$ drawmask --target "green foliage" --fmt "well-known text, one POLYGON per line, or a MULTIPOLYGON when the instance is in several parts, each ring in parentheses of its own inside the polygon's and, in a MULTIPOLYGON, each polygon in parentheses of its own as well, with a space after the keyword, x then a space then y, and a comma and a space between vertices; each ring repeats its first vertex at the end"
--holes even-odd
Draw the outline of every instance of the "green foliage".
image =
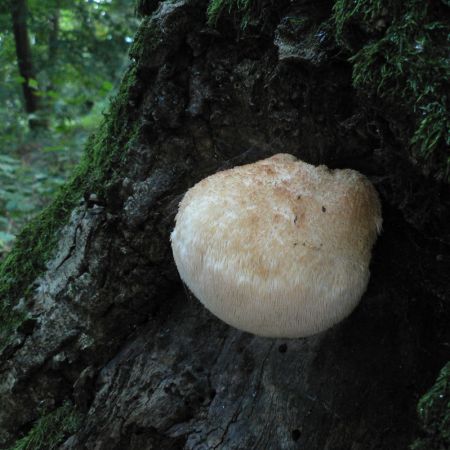
POLYGON ((253 0, 210 0, 207 10, 208 25, 215 26, 221 15, 225 12, 231 14, 233 10, 235 11, 242 17, 241 22, 241 27, 245 28, 248 22, 249 18, 249 12, 253 2, 253 0))
POLYGON ((28 434, 16 442, 9 450, 52 450, 58 448, 65 438, 74 433, 78 430, 81 423, 81 415, 75 411, 71 403, 67 402, 60 407, 50 413, 45 415, 35 422, 28 434))
POLYGON ((438 450, 450 448, 450 362, 448 362, 441 371, 433 387, 423 396, 418 405, 418 412, 426 437, 419 439, 411 446, 411 450, 438 450))
POLYGON ((51 199, 54 193, 64 182, 68 173, 72 169, 79 157, 80 151, 68 150, 69 144, 80 146, 85 137, 85 131, 74 130, 72 132, 66 129, 64 133, 56 133, 50 138, 33 139, 34 146, 30 149, 26 142, 17 147, 18 151, 9 155, 0 155, 0 256, 8 252, 17 232, 30 218, 38 213, 51 199))
POLYGON ((33 62, 38 77, 29 81, 37 89, 45 110, 39 114, 45 115, 50 127, 37 133, 29 131, 29 117, 24 113, 21 84, 25 81, 19 74, 11 21, 10 2, 3 2, 0 11, 0 258, 10 249, 16 233, 27 221, 45 206, 79 159, 87 137, 100 122, 101 112, 107 104, 107 99, 114 87, 119 73, 123 72, 125 56, 137 24, 129 0, 100 0, 93 2, 89 0, 28 0, 28 26, 33 62))
POLYGON ((391 0, 336 0, 334 7, 333 18, 338 42, 352 53, 350 60, 353 65, 353 83, 356 88, 368 95, 372 95, 382 99, 390 105, 400 105, 412 119, 414 126, 410 136, 412 156, 420 161, 425 170, 431 171, 436 178, 450 181, 450 155, 448 151, 450 131, 450 117, 448 111, 448 101, 450 66, 450 60, 447 53, 450 28, 449 22, 440 19, 449 9, 440 1, 424 2, 420 0, 410 0, 403 2, 391 0))
MULTIPOLYGON (((33 62, 38 78, 32 81, 38 92, 51 120, 57 123, 87 113, 94 101, 105 97, 105 86, 111 86, 123 70, 124 58, 137 26, 133 8, 128 0, 99 0, 94 2, 86 0, 28 0, 28 24, 33 62)), ((7 102, 9 118, 6 124, 0 123, 0 132, 12 125, 22 110, 21 78, 18 74, 14 40, 11 27, 9 10, 5 10, 0 16, 0 60, 0 104, 7 102)))
POLYGON ((132 138, 136 129, 136 123, 127 112, 129 93, 136 81, 136 69, 130 66, 122 82, 120 90, 112 102, 98 133, 92 136, 87 145, 81 161, 74 171, 69 181, 61 187, 53 202, 22 229, 13 248, 0 265, 0 347, 6 345, 14 330, 26 315, 25 311, 11 308, 14 302, 25 291, 32 281, 45 270, 45 264, 52 255, 58 240, 58 233, 62 226, 68 221, 70 214, 84 193, 95 193, 101 198, 115 182, 127 149, 127 145, 133 145, 132 138))

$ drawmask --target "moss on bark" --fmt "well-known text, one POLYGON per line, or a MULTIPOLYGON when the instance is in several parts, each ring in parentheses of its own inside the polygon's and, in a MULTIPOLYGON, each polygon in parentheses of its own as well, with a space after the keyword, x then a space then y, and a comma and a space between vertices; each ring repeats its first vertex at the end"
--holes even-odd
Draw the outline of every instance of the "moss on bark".
POLYGON ((411 446, 411 450, 438 450, 450 448, 450 361, 441 371, 434 385, 421 399, 418 405, 418 412, 424 433, 424 437, 420 438, 411 446))
POLYGON ((15 444, 8 450, 52 450, 58 448, 59 446, 68 435, 75 433, 78 429, 82 418, 80 413, 78 413, 70 402, 66 402, 60 407, 49 413, 44 415, 38 420, 34 424, 28 433, 23 437, 15 442, 15 444))
POLYGON ((156 49, 163 43, 162 40, 163 35, 157 23, 153 20, 151 16, 148 16, 143 19, 130 50, 130 57, 137 61, 143 61, 148 60, 156 49))
POLYGON ((450 182, 450 154, 448 150, 450 132, 450 116, 448 112, 448 101, 450 64, 447 53, 447 38, 450 32, 450 24, 441 18, 449 13, 448 2, 437 0, 426 2, 419 0, 410 0, 403 2, 392 0, 337 0, 334 5, 333 18, 337 42, 351 54, 349 60, 353 67, 353 83, 356 89, 373 100, 381 99, 385 108, 393 109, 396 122, 405 122, 407 138, 404 144, 409 145, 410 155, 417 160, 424 172, 432 175, 439 180, 450 182))
POLYGON ((211 26, 215 26, 221 15, 225 12, 229 14, 235 12, 240 19, 242 28, 245 28, 249 18, 249 12, 252 5, 254 3, 253 0, 210 0, 207 10, 207 14, 208 24, 211 26))

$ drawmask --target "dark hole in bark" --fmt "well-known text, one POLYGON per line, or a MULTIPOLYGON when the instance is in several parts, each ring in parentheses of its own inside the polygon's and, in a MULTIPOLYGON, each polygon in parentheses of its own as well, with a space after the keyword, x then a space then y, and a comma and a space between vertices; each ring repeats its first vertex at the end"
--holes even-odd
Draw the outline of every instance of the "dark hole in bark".
POLYGON ((287 345, 285 344, 281 344, 278 349, 280 353, 286 353, 287 349, 287 345))
POLYGON ((301 435, 301 433, 299 429, 294 429, 291 434, 293 442, 294 441, 298 441, 301 435))

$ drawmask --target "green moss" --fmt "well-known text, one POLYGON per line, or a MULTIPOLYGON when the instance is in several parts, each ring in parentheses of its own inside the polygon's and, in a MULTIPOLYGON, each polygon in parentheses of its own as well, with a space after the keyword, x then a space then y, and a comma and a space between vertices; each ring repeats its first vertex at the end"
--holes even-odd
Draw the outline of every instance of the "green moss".
POLYGON ((0 266, 0 349, 6 345, 10 336, 26 316, 26 309, 19 310, 11 308, 21 296, 28 297, 30 285, 45 269, 45 265, 53 253, 59 239, 58 232, 68 220, 72 211, 85 193, 95 192, 99 197, 104 196, 116 177, 126 153, 126 147, 135 128, 135 124, 127 110, 130 90, 135 83, 136 69, 132 66, 124 77, 119 93, 112 102, 99 131, 88 142, 82 159, 71 178, 61 189, 52 203, 27 225, 23 229, 17 239, 14 247, 0 266))
POLYGON ((27 435, 17 441, 9 450, 52 450, 57 448, 69 435, 73 434, 78 430, 81 423, 81 415, 75 411, 71 403, 67 402, 60 407, 37 420, 27 435))
POLYGON ((130 49, 130 58, 138 61, 142 64, 150 58, 152 57, 152 53, 163 43, 163 34, 157 22, 150 16, 148 16, 143 19, 132 45, 130 49))
POLYGON ((234 11, 237 12, 240 17, 241 23, 241 27, 245 28, 248 22, 250 9, 254 0, 210 0, 207 10, 208 25, 212 26, 216 26, 219 19, 224 12, 230 14, 234 11))
POLYGON ((448 362, 441 371, 433 387, 423 396, 418 405, 418 414, 420 418, 425 437, 419 439, 411 446, 411 450, 438 450, 450 448, 450 362, 448 362))
POLYGON ((334 5, 333 18, 337 41, 351 53, 350 61, 353 65, 353 85, 368 96, 376 96, 392 106, 400 105, 406 112, 413 124, 409 137, 412 156, 418 160, 426 171, 431 173, 438 179, 450 181, 450 156, 448 149, 450 132, 450 118, 447 107, 449 87, 450 63, 447 53, 450 26, 448 22, 440 20, 449 9, 441 0, 426 2, 419 0, 409 0, 402 2, 391 0, 337 0, 334 5))
POLYGON ((158 7, 159 3, 159 0, 136 0, 136 11, 139 16, 143 17, 152 14, 154 10, 158 7))

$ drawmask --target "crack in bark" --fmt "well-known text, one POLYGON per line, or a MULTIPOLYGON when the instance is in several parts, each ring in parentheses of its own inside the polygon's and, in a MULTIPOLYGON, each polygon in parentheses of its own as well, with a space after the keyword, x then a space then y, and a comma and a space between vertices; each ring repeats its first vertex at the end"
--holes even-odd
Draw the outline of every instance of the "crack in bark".
POLYGON ((239 416, 242 411, 241 409, 244 398, 242 395, 241 400, 241 401, 240 401, 231 418, 226 425, 224 430, 223 431, 219 441, 213 448, 213 450, 217 449, 221 445, 222 445, 228 432, 231 425, 237 422, 239 416))
POLYGON ((270 354, 276 342, 272 342, 265 356, 262 361, 258 376, 258 380, 257 385, 255 389, 255 395, 251 397, 253 397, 252 404, 252 408, 249 414, 249 418, 253 413, 257 396, 260 391, 261 387, 263 374, 265 365, 270 354))
POLYGON ((265 426, 268 425, 270 421, 271 417, 270 413, 272 410, 273 399, 275 394, 271 393, 273 394, 270 396, 269 404, 269 408, 266 410, 270 412, 269 413, 265 422, 265 424, 266 425, 262 427, 262 431, 260 435, 260 436, 252 448, 252 449, 259 450, 261 449, 260 444, 264 437, 264 431, 270 430, 270 426, 265 426))
POLYGON ((82 213, 81 217, 79 218, 75 227, 71 245, 69 248, 68 253, 58 265, 54 270, 57 270, 63 266, 72 256, 77 246, 77 236, 79 231, 82 232, 82 222, 84 219, 86 215, 86 208, 82 213))

